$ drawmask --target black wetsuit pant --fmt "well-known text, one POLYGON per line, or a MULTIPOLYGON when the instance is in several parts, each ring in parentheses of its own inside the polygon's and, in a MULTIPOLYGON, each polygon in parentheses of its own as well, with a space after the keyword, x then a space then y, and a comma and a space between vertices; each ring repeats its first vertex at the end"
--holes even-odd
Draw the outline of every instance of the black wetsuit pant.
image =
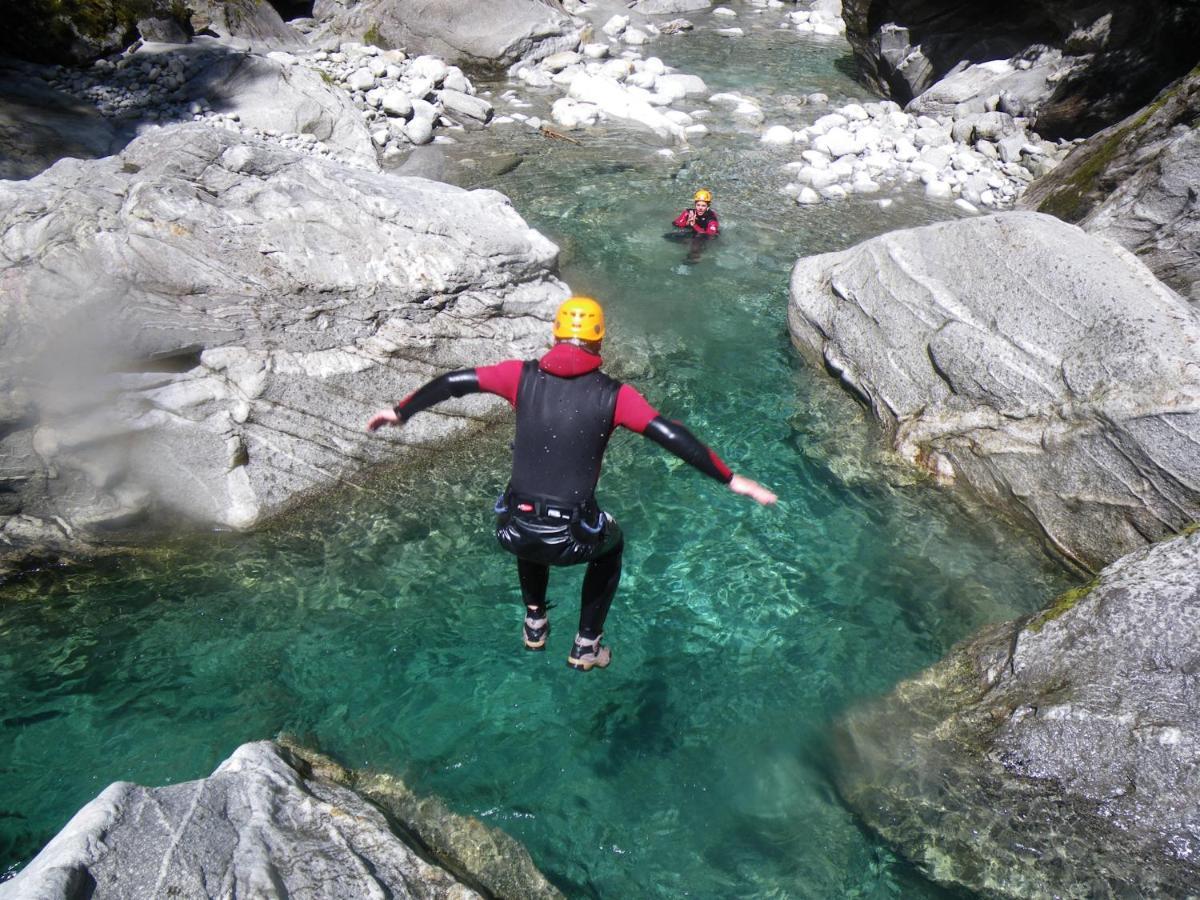
POLYGON ((530 616, 543 619, 546 613, 546 596, 550 567, 587 563, 581 594, 579 633, 590 640, 599 637, 620 581, 624 541, 620 527, 613 518, 591 503, 578 510, 539 509, 528 513, 516 510, 516 504, 510 501, 507 508, 498 514, 496 536, 502 547, 517 556, 518 574, 523 601, 530 616))

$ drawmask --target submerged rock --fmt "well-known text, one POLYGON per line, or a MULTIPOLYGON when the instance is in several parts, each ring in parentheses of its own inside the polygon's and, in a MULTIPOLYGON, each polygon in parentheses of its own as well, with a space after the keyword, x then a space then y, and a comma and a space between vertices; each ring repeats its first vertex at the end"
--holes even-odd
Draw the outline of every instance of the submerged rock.
POLYGON ((418 798, 396 779, 352 774, 327 758, 295 746, 261 742, 242 745, 207 779, 152 789, 120 781, 112 785, 81 810, 23 871, 0 889, 0 898, 69 899, 82 895, 115 898, 186 897, 287 897, 293 900, 351 900, 380 897, 458 900, 483 896, 554 900, 561 896, 537 870, 524 847, 500 831, 448 811, 438 798, 418 798), (383 811, 367 799, 372 793, 384 799, 383 811))
POLYGON ((4 513, 52 522, 80 540, 126 540, 184 523, 223 528, 249 528, 312 490, 354 482, 356 472, 395 455, 397 445, 424 448, 466 432, 493 416, 498 407, 483 397, 467 398, 398 430, 369 437, 362 428, 371 411, 398 400, 439 371, 537 352, 546 343, 546 322, 567 288, 552 276, 558 248, 525 224, 501 194, 358 170, 198 123, 156 130, 131 143, 119 156, 93 162, 65 160, 28 182, 0 183, 1 274, 7 299, 0 312, 0 411, 10 410, 0 441, 0 466, 10 502, 4 513))
POLYGON ((1087 231, 1112 239, 1137 255, 1159 278, 1186 295, 1197 296, 1192 292, 1200 280, 1200 215, 1196 206, 1197 187, 1200 183, 1200 137, 1193 125, 1200 115, 1200 68, 1163 91, 1145 108, 1078 146, 1054 171, 1032 184, 1020 204, 1078 224, 1087 231))
POLYGON ((361 40, 382 46, 402 48, 409 52, 434 54, 452 62, 482 65, 509 66, 522 61, 534 61, 559 52, 578 48, 582 34, 581 24, 564 12, 560 4, 551 0, 490 0, 486 3, 473 4, 467 15, 460 0, 315 0, 314 16, 321 24, 320 33, 338 35, 348 40, 361 40))
POLYGON ((800 259, 792 270, 789 320, 794 342, 815 361, 837 375, 883 424, 899 454, 946 482, 959 481, 1040 533, 1050 545, 1085 569, 1094 569, 1200 518, 1200 313, 1121 248, 1048 216, 1026 211, 893 232, 844 251, 800 259))
POLYGON ((1200 532, 1134 552, 1106 569, 1090 585, 1064 593, 1045 612, 991 628, 956 647, 946 659, 896 689, 885 699, 848 715, 839 730, 836 778, 843 796, 861 817, 938 882, 964 886, 988 898, 1117 897, 1188 897, 1200 894, 1200 798, 1195 767, 1200 755, 1200 690, 1195 676, 1200 658, 1200 532))

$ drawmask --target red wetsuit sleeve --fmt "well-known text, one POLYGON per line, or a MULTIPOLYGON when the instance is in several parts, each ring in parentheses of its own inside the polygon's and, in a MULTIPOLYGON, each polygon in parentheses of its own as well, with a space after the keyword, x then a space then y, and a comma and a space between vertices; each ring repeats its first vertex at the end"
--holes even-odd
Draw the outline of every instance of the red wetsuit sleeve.
POLYGON ((613 424, 644 435, 707 475, 726 484, 732 479, 733 473, 725 463, 709 448, 700 442, 682 424, 669 422, 654 409, 637 390, 628 385, 622 385, 618 394, 613 424))
POLYGON ((689 210, 685 210, 674 220, 673 225, 676 227, 689 227, 687 220, 689 210))
POLYGON ((624 427, 639 434, 644 433, 646 426, 660 414, 653 408, 638 391, 629 385, 623 383, 618 393, 614 419, 614 426, 624 427))
POLYGON ((517 392, 524 363, 520 360, 508 360, 494 365, 477 367, 475 371, 478 378, 480 390, 500 396, 507 400, 515 408, 517 392))
POLYGON ((717 236, 719 232, 719 222, 714 214, 710 219, 707 226, 702 232, 710 236, 717 236))

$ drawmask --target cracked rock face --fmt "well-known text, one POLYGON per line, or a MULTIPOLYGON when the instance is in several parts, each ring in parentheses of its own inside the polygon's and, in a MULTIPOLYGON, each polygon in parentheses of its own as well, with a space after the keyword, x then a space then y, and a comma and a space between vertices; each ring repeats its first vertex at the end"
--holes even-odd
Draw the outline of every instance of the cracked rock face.
POLYGON ((558 52, 575 49, 579 45, 582 23, 567 15, 558 0, 490 0, 486 3, 470 4, 469 13, 461 0, 315 0, 314 17, 322 24, 319 33, 338 35, 344 40, 362 40, 383 46, 402 48, 413 54, 433 54, 453 63, 506 67, 522 61, 535 61, 558 52))
POLYGON ((1050 545, 1085 569, 1094 569, 1200 518, 1200 316, 1193 305, 1157 281, 1148 269, 1120 247, 1049 216, 1023 211, 893 232, 844 251, 800 259, 792 270, 789 321, 794 342, 813 360, 831 371, 874 412, 902 456, 945 482, 958 482, 1039 531, 1050 545))
MULTIPOLYGON (((445 834, 463 833, 456 841, 477 851, 472 861, 511 873, 506 883, 467 870, 459 877, 426 860, 392 831, 383 813, 345 783, 350 776, 333 762, 310 752, 265 741, 243 745, 207 779, 152 789, 120 781, 112 785, 81 810, 16 878, 0 887, 0 898, 54 900, 90 896, 114 898, 187 897, 253 897, 307 900, 390 897, 399 900, 464 900, 485 896, 467 884, 514 889, 503 896, 561 898, 535 867, 523 847, 499 831, 446 811, 430 826, 445 834)), ((420 820, 405 820, 404 825, 418 835, 428 826, 420 820)))
POLYGON ((1064 594, 1046 610, 1016 622, 994 626, 955 648, 947 658, 872 705, 851 713, 839 727, 837 778, 842 795, 867 822, 938 881, 967 887, 986 897, 1186 897, 1200 893, 1200 790, 1197 779, 1200 739, 1200 532, 1136 551, 1107 568, 1090 584, 1064 594))
POLYGON ((117 540, 181 520, 209 527, 249 528, 306 492, 357 480, 357 473, 409 446, 428 446, 468 432, 500 410, 490 397, 466 397, 388 433, 368 437, 363 427, 370 412, 397 401, 441 371, 537 353, 548 343, 548 320, 568 289, 552 275, 558 248, 525 224, 503 195, 410 178, 386 176, 303 155, 197 123, 160 129, 134 141, 120 155, 96 161, 64 160, 31 181, 0 184, 0 457, 0 514, 25 524, 30 516, 76 539, 117 540))

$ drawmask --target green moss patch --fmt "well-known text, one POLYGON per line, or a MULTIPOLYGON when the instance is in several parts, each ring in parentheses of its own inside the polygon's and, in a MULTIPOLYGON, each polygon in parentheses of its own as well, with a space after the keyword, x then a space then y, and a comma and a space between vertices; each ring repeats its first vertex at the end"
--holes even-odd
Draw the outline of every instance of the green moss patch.
POLYGON ((381 33, 377 25, 373 24, 363 35, 363 43, 385 49, 392 49, 389 41, 381 33))
POLYGON ((1087 583, 1081 586, 1067 590, 1058 596, 1045 610, 1033 617, 1025 627, 1029 631, 1038 634, 1047 623, 1064 615, 1092 592, 1101 583, 1098 576, 1087 583))
POLYGON ((1127 138, 1144 127, 1151 117, 1179 95, 1180 91, 1200 75, 1199 65, 1170 89, 1164 91, 1150 104, 1115 130, 1096 147, 1084 161, 1063 177, 1063 182, 1055 187, 1038 206, 1038 211, 1051 215, 1068 222, 1077 222, 1090 212, 1100 180, 1127 138))

